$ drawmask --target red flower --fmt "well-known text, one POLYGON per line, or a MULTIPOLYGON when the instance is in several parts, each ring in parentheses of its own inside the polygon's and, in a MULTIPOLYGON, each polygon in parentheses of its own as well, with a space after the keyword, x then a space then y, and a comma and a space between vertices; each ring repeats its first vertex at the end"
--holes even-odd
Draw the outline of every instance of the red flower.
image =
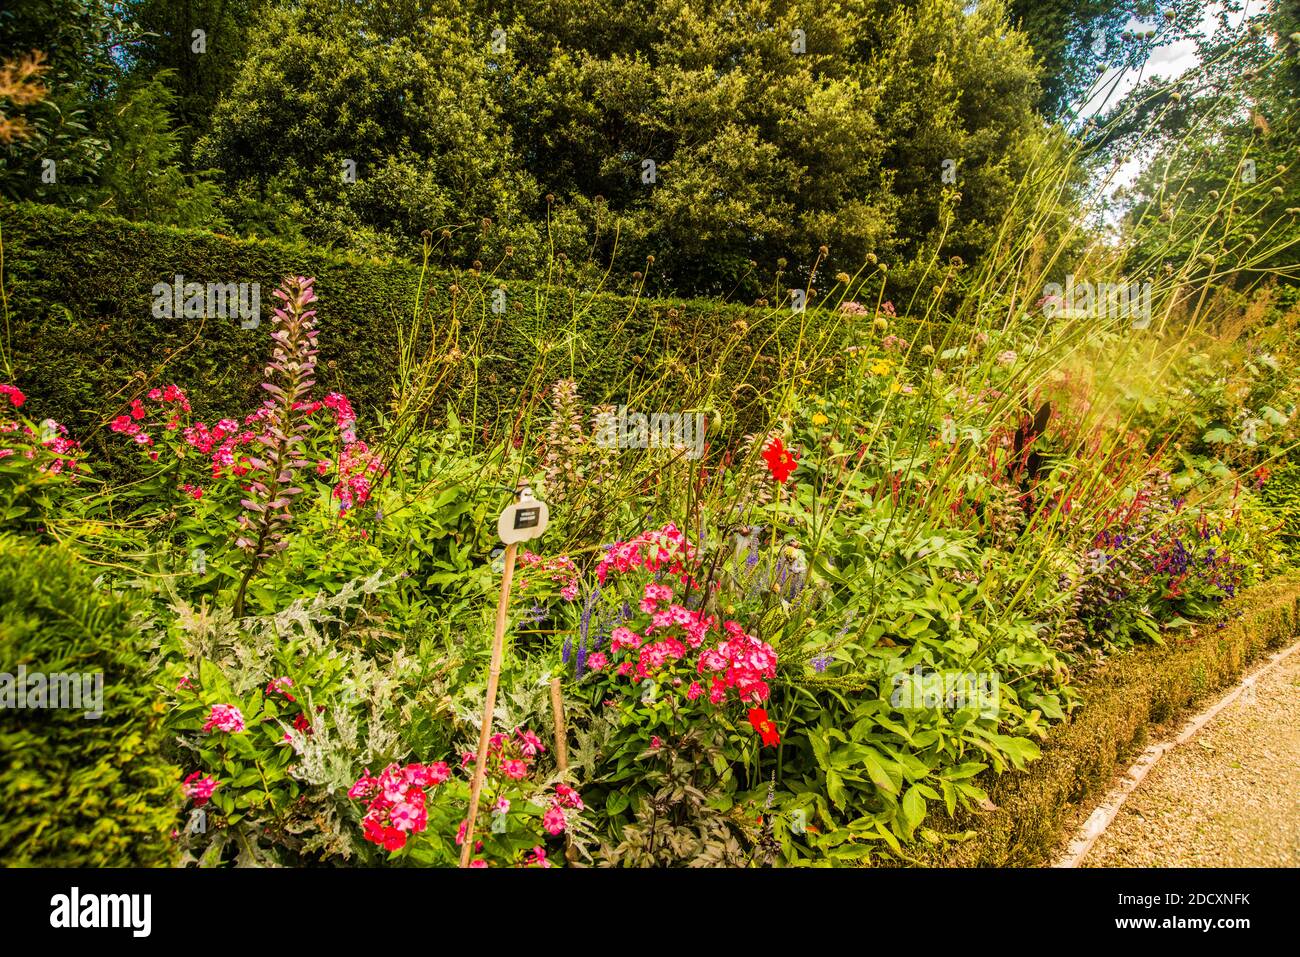
POLYGON ((748 711, 748 720, 757 732, 761 735, 763 746, 776 746, 780 741, 780 736, 774 724, 769 718, 765 709, 755 708, 748 711))
POLYGON ((771 474, 778 483, 784 484, 797 467, 798 459, 794 452, 785 448, 780 437, 776 437, 768 445, 762 453, 771 474))

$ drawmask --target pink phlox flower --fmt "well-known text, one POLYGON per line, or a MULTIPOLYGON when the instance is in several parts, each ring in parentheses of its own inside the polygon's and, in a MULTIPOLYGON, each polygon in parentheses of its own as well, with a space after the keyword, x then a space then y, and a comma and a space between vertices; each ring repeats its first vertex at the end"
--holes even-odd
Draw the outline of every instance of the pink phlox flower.
POLYGON ((228 733, 239 733, 245 730, 244 716, 236 706, 225 704, 217 704, 212 706, 207 720, 202 729, 203 733, 210 732, 215 729, 228 733))

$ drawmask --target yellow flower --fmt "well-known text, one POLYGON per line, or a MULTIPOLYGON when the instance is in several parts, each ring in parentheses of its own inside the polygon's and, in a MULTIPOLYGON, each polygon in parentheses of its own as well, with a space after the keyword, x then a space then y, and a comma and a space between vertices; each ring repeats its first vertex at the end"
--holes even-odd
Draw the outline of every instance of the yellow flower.
POLYGON ((812 417, 811 422, 816 426, 821 426, 826 424, 830 421, 827 416, 820 412, 816 412, 812 417))
POLYGON ((883 359, 878 359, 870 366, 870 372, 875 375, 888 375, 892 370, 892 364, 889 360, 883 359))

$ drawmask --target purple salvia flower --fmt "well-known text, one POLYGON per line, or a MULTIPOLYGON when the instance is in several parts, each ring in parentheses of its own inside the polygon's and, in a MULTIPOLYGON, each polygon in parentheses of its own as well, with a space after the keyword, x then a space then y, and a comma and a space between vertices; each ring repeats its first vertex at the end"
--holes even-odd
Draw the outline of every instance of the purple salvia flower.
POLYGON ((592 616, 601 593, 601 587, 597 586, 589 593, 580 616, 579 631, 583 644, 585 645, 592 616))

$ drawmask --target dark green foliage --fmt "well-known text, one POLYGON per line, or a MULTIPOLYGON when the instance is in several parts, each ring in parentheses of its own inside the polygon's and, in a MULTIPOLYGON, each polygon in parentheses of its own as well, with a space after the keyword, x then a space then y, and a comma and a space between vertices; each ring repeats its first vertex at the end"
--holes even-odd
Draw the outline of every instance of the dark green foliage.
MULTIPOLYGON (((171 381, 191 390, 196 418, 242 414, 260 401, 273 288, 289 273, 315 276, 320 305, 320 390, 345 390, 363 418, 389 406, 398 348, 397 325, 412 314, 421 271, 405 261, 369 259, 270 241, 233 239, 210 233, 139 224, 40 206, 16 205, 0 211, 11 320, 10 352, 16 380, 43 414, 58 419, 100 459, 123 455, 123 442, 108 442, 107 421, 148 387, 171 381), (151 314, 153 284, 172 281, 176 273, 197 282, 260 282, 263 322, 256 329, 242 329, 237 319, 157 319, 151 314)), ((679 384, 682 408, 735 407, 739 418, 724 424, 743 428, 759 394, 777 385, 778 355, 789 361, 802 326, 834 332, 837 316, 818 310, 793 316, 788 307, 766 311, 709 302, 634 301, 613 296, 582 294, 574 301, 571 291, 516 281, 503 282, 510 308, 493 314, 491 292, 499 283, 486 277, 438 272, 424 277, 425 306, 435 326, 431 348, 446 351, 455 346, 479 362, 462 361, 440 398, 456 401, 463 418, 479 428, 510 427, 522 394, 560 378, 574 377, 588 403, 640 394, 643 384, 663 380, 679 384)), ((825 374, 827 359, 805 353, 803 375, 825 374)))
POLYGON ((706 3, 488 3, 427 0, 359 5, 307 0, 268 19, 269 43, 255 45, 198 147, 199 162, 225 170, 232 222, 242 231, 286 230, 302 208, 309 239, 367 252, 407 250, 424 229, 450 231, 446 246, 458 263, 500 261, 505 245, 516 249, 508 268, 525 277, 554 249, 599 271, 613 258, 638 263, 653 254, 648 288, 698 295, 763 295, 778 268, 804 280, 816 261, 825 272, 812 278, 818 286, 840 270, 855 274, 871 251, 895 259, 942 240, 945 252, 973 258, 990 243, 988 225, 1006 205, 1040 125, 1032 109, 1038 90, 1031 52, 1022 35, 1005 29, 1004 9, 992 0, 966 15, 959 0, 706 3), (282 220, 242 216, 249 197, 282 211, 282 220), (355 162, 356 182, 343 181, 347 160, 355 162), (956 179, 943 181, 943 160, 951 160, 956 179))
MULTIPOLYGON (((369 252, 410 252, 424 229, 453 231, 451 247, 461 261, 499 259, 506 244, 536 255, 545 244, 535 218, 538 190, 519 167, 496 96, 486 39, 463 22, 439 16, 412 22, 410 35, 392 28, 379 13, 328 0, 317 0, 277 13, 264 26, 270 42, 258 43, 233 87, 212 117, 211 132, 198 146, 200 162, 222 169, 231 187, 300 204, 307 214, 312 240, 369 252), (478 243, 484 218, 492 220, 492 243, 478 243)), ((237 225, 243 227, 238 210, 231 209, 237 225)))
POLYGON ((0 58, 16 58, 39 51, 50 69, 44 80, 49 93, 42 101, 19 109, 32 134, 9 144, 0 144, 0 195, 15 199, 37 200, 81 207, 91 207, 101 162, 111 147, 100 127, 109 110, 121 69, 113 54, 135 34, 133 28, 123 22, 117 5, 85 0, 19 0, 0 9, 0 58), (44 160, 55 161, 55 182, 50 182, 42 177, 44 160))
POLYGON ((106 133, 114 145, 104 162, 98 208, 130 219, 182 226, 221 226, 217 210, 219 191, 204 175, 184 173, 181 161, 181 138, 172 120, 176 99, 166 84, 168 77, 164 74, 136 88, 121 90, 116 108, 106 125, 106 133))
POLYGON ((1300 550, 1300 466, 1289 462, 1274 472, 1263 487, 1262 498, 1265 504, 1274 515, 1282 526, 1280 534, 1284 543, 1293 550, 1300 550))
POLYGON ((16 676, 20 665, 31 675, 102 673, 102 718, 85 718, 84 709, 0 709, 0 860, 10 866, 158 866, 174 863, 170 834, 177 824, 181 793, 174 769, 161 756, 163 741, 160 694, 151 681, 132 602, 92 583, 92 573, 64 548, 39 546, 8 535, 0 538, 0 671, 16 676))
POLYGON ((131 21, 145 33, 132 49, 136 60, 133 72, 138 77, 161 77, 176 99, 175 115, 186 156, 195 139, 206 131, 219 98, 232 87, 245 56, 263 27, 274 0, 127 0, 131 21), (202 29, 205 53, 196 53, 194 31, 202 29))

